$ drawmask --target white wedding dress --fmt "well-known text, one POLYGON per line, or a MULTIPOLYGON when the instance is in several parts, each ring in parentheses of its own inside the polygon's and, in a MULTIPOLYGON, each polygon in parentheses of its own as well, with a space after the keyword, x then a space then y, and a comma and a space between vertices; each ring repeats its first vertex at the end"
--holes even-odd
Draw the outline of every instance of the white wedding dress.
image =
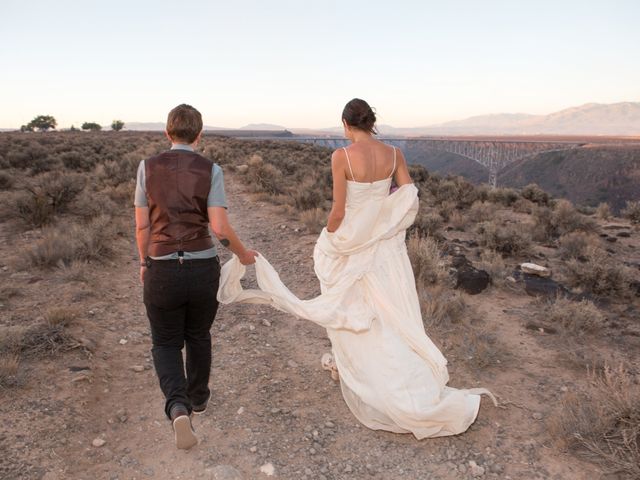
POLYGON ((417 188, 412 184, 403 185, 390 195, 391 177, 372 183, 348 181, 345 216, 339 228, 333 233, 323 230, 317 241, 314 252, 315 271, 321 285, 321 295, 311 300, 300 300, 283 284, 274 268, 261 255, 256 258, 256 275, 260 290, 243 290, 240 281, 246 270, 235 256, 223 266, 218 300, 222 303, 241 302, 270 304, 275 308, 314 322, 326 328, 339 374, 343 397, 353 413, 366 427, 400 433, 411 432, 419 439, 463 433, 473 422, 479 410, 480 394, 485 393, 493 397, 485 388, 457 389, 448 387, 447 360, 425 333, 414 278, 405 243, 406 230, 413 222, 418 210, 417 188))

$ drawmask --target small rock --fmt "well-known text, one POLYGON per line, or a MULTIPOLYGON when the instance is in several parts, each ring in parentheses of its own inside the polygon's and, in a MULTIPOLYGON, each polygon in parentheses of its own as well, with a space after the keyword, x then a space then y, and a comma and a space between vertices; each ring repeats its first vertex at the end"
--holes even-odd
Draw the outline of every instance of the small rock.
POLYGON ((486 470, 482 467, 476 464, 476 462, 472 460, 471 459, 468 463, 470 468, 470 472, 473 477, 479 477, 484 475, 486 470))
POLYGON ((148 476, 153 476, 154 474, 154 470, 151 468, 145 468, 144 470, 143 468, 143 473, 148 476))
POLYGON ((267 327, 270 327, 271 326, 271 322, 267 319, 263 319, 262 322, 263 325, 267 327))
POLYGON ((233 467, 229 465, 219 465, 206 469, 205 472, 211 474, 211 480, 243 480, 241 473, 233 467))
POLYGON ((142 372, 145 370, 144 366, 140 365, 133 365, 135 366, 131 366, 131 370, 132 370, 135 372, 142 372))
POLYGON ((250 325, 249 328, 250 331, 254 331, 255 330, 255 326, 254 325, 250 325))
POLYGON ((260 467, 260 472, 263 473, 268 476, 273 476, 275 471, 274 467, 272 463, 266 463, 260 467))
POLYGON ((538 412, 536 412, 532 414, 532 418, 536 420, 542 420, 543 416, 543 414, 538 412))
POLYGON ((253 446, 249 449, 251 453, 256 453, 257 451, 257 447, 255 446, 253 446))
POLYGON ((236 167, 236 171, 239 173, 244 174, 248 171, 249 167, 248 165, 244 164, 236 167))
POLYGON ((348 463, 344 469, 345 474, 346 473, 350 473, 353 472, 353 469, 351 465, 349 464, 348 463))
POLYGON ((120 339, 119 342, 120 345, 124 345, 128 343, 128 340, 124 339, 120 339))
POLYGON ((106 444, 106 440, 103 439, 98 437, 99 438, 95 438, 92 442, 92 445, 97 448, 104 446, 106 444))
POLYGON ((245 407, 241 407, 237 410, 237 414, 239 415, 243 413, 245 409, 243 408, 245 407))
POLYGON ((292 368, 297 368, 298 366, 298 365, 295 361, 291 360, 290 359, 287 363, 288 366, 292 368))

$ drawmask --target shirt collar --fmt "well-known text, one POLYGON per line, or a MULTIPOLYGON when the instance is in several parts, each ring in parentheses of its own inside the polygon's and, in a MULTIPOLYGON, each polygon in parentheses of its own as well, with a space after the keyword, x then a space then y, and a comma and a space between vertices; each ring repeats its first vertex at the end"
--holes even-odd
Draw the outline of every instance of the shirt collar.
POLYGON ((187 151, 194 152, 194 150, 190 145, 186 144, 183 144, 176 143, 172 144, 171 150, 183 150, 187 151))

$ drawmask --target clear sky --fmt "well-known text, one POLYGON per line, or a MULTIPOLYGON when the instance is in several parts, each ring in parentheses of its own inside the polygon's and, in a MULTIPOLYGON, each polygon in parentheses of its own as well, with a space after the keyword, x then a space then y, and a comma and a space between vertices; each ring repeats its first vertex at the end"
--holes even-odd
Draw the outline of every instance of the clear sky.
POLYGON ((531 0, 369 1, 329 0, 320 1, 250 0, 200 1, 128 0, 57 0, 2 0, 0 4, 0 127, 17 127, 41 113, 55 116, 61 128, 91 120, 106 125, 116 118, 126 121, 165 121, 167 111, 178 103, 191 103, 203 113, 206 125, 232 127, 261 122, 294 127, 337 127, 343 104, 356 95, 377 108, 380 123, 402 127, 419 126, 481 114, 507 112, 546 113, 590 102, 640 101, 640 0, 531 0))

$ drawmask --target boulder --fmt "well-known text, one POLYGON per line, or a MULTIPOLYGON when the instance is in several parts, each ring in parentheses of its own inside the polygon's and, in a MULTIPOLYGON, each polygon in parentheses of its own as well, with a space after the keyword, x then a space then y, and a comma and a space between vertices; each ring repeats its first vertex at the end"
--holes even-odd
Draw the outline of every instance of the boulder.
POLYGON ((540 277, 548 278, 551 277, 551 270, 543 266, 538 265, 533 263, 523 263, 519 266, 523 272, 532 275, 536 275, 540 277))
POLYGON ((467 258, 462 255, 453 256, 452 264, 455 269, 456 281, 455 288, 461 289, 467 293, 472 295, 479 294, 487 288, 491 282, 491 277, 486 271, 475 268, 467 258))

